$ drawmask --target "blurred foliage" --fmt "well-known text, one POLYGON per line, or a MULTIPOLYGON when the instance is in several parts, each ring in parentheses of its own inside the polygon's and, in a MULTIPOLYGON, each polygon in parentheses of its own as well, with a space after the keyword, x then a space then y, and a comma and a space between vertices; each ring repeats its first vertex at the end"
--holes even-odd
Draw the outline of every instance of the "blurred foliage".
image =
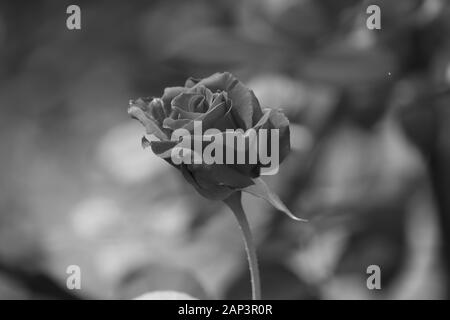
POLYGON ((447 0, 334 0, 154 1, 77 1, 82 10, 82 31, 68 31, 65 26, 67 1, 40 0, 27 3, 3 0, 0 4, 0 137, 0 298, 133 298, 148 292, 180 291, 197 298, 248 298, 251 290, 241 236, 232 215, 223 205, 201 199, 167 164, 140 147, 141 128, 126 115, 128 99, 143 96, 160 96, 164 87, 182 84, 188 76, 202 77, 223 69, 234 73, 254 90, 263 106, 283 109, 291 121, 292 152, 277 176, 264 178, 294 212, 311 220, 306 224, 294 223, 260 201, 244 199, 259 250, 262 267, 263 298, 283 299, 360 298, 366 299, 443 298, 450 294, 450 121, 448 88, 450 81, 450 6, 447 0), (82 290, 74 293, 64 291, 67 265, 76 264, 82 268, 82 290), (378 264, 382 271, 382 291, 370 291, 366 289, 367 265, 378 264), (367 5, 376 3, 381 8, 382 30, 366 29, 367 5))

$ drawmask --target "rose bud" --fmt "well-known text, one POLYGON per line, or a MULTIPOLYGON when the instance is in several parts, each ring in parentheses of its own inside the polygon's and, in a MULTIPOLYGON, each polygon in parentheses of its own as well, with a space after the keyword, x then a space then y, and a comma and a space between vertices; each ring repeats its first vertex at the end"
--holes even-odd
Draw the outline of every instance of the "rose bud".
POLYGON ((180 170, 186 179, 200 194, 209 199, 224 200, 237 191, 249 192, 267 200, 277 208, 293 217, 289 211, 274 194, 270 192, 262 180, 258 178, 269 165, 263 161, 262 155, 258 153, 252 162, 247 157, 255 146, 250 134, 251 130, 257 133, 264 129, 268 132, 263 146, 258 135, 258 147, 268 153, 277 155, 277 165, 283 161, 290 151, 289 121, 282 113, 270 108, 262 109, 254 93, 228 72, 215 74, 203 79, 188 78, 184 87, 174 87, 166 88, 162 97, 149 100, 141 99, 130 101, 129 114, 143 124, 148 135, 153 134, 159 141, 148 141, 143 137, 143 146, 150 145, 152 151, 180 170), (212 164, 196 160, 201 159, 213 140, 215 145, 214 157, 223 154, 224 159, 233 161, 218 161, 212 164), (229 144, 226 138, 229 130, 239 131, 237 136, 242 138, 242 149, 229 144), (175 156, 180 154, 189 161, 179 162, 175 156), (235 161, 244 154, 246 155, 244 162, 235 161), (182 130, 186 134, 182 137, 176 134, 182 130), (197 124, 202 125, 199 133, 197 124), (208 136, 207 132, 215 132, 208 136), (272 147, 274 140, 276 148, 272 147), (190 144, 186 144, 187 139, 190 144))

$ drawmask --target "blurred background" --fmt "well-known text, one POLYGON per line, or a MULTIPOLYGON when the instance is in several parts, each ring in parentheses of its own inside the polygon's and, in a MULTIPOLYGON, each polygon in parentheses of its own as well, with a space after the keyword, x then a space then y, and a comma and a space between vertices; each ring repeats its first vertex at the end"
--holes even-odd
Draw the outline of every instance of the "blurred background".
POLYGON ((147 292, 170 290, 182 292, 201 299, 241 299, 250 297, 249 274, 241 235, 232 213, 220 203, 205 200, 169 165, 141 147, 142 126, 127 115, 128 99, 144 96, 160 96, 165 86, 183 85, 186 77, 203 77, 219 71, 230 71, 255 92, 263 107, 282 108, 291 122, 292 153, 281 166, 279 175, 263 178, 296 215, 309 219, 309 224, 294 222, 259 199, 247 197, 243 199, 258 246, 264 299, 447 299, 450 295, 450 5, 446 0, 305 0, 83 1, 73 2, 44 0, 30 2, 1 1, 0 10, 0 299, 72 298, 77 299, 130 299, 147 292), (71 4, 80 5, 82 30, 66 29, 66 7, 71 4), (77 264, 81 269, 81 290, 66 290, 66 267, 77 264), (381 30, 367 30, 367 6, 374 3, 381 7, 381 30), (378 265, 381 269, 381 290, 367 290, 367 266, 378 265))

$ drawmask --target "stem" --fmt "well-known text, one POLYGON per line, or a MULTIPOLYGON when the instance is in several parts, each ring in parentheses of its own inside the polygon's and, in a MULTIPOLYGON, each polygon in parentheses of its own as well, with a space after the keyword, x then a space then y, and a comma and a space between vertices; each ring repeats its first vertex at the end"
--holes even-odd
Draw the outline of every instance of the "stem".
POLYGON ((245 246, 245 248, 248 260, 250 272, 252 291, 252 300, 261 300, 261 288, 259 271, 257 258, 256 251, 248 221, 245 214, 244 210, 242 206, 241 197, 241 192, 234 192, 229 198, 224 201, 230 208, 233 212, 237 220, 243 235, 245 246))

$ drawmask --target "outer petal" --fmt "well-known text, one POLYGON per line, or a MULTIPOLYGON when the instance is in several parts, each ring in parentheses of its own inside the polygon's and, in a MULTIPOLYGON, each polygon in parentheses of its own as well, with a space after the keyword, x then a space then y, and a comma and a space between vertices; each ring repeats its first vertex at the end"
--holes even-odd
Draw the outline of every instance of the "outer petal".
POLYGON ((254 130, 265 129, 270 129, 270 124, 269 120, 271 116, 271 114, 273 110, 268 108, 267 108, 263 110, 263 115, 253 127, 254 130))
POLYGON ((183 127, 191 122, 193 120, 185 119, 179 119, 175 120, 170 118, 166 118, 163 123, 163 127, 172 130, 176 130, 183 127))
MULTIPOLYGON (((233 154, 234 164, 218 165, 221 166, 226 166, 234 170, 247 177, 254 178, 258 177, 260 174, 260 164, 249 164, 248 158, 249 150, 249 137, 244 134, 242 135, 245 140, 245 154, 246 164, 237 164, 237 156, 238 152, 235 144, 231 145, 227 145, 227 133, 221 131, 220 136, 220 141, 222 141, 222 146, 224 161, 225 161, 228 154, 233 154)), ((191 140, 191 145, 192 147, 199 138, 202 142, 202 153, 204 148, 212 142, 208 142, 214 138, 216 144, 217 142, 216 135, 198 137, 193 135, 189 137, 191 140), (206 137, 209 139, 202 140, 206 137)), ((239 135, 241 133, 236 133, 239 135)))
POLYGON ((194 177, 192 172, 187 169, 186 165, 182 165, 181 168, 182 173, 185 179, 196 189, 199 194, 206 198, 214 200, 222 200, 227 198, 236 191, 226 186, 215 185, 210 182, 204 181, 200 178, 202 185, 200 185, 194 177))
MULTIPOLYGON (((279 129, 279 158, 280 164, 290 152, 290 139, 289 120, 285 117, 283 113, 277 110, 267 108, 263 110, 263 115, 256 125, 252 128, 257 131, 260 129, 279 129)), ((268 137, 270 142, 270 131, 268 137)))
POLYGON ((221 91, 227 91, 227 92, 233 88, 239 81, 231 74, 227 72, 223 72, 225 73, 216 73, 210 76, 203 79, 194 86, 196 86, 203 85, 210 89, 212 92, 221 91))
POLYGON ((167 140, 168 138, 166 134, 159 127, 155 121, 150 118, 142 109, 136 106, 131 103, 131 105, 128 110, 128 114, 132 117, 136 119, 145 127, 146 131, 147 134, 151 134, 155 135, 158 139, 163 140, 167 140))
POLYGON ((158 98, 154 98, 156 99, 152 99, 148 106, 149 111, 152 116, 157 122, 159 126, 162 126, 162 124, 166 116, 165 114, 164 105, 162 100, 158 98))
POLYGON ((227 186, 233 188, 244 188, 253 185, 254 183, 250 177, 244 175, 230 167, 226 165, 218 164, 212 164, 210 165, 199 165, 201 166, 190 165, 186 166, 193 172, 195 178, 199 181, 198 179, 211 182, 216 185, 227 186))
POLYGON ((175 147, 179 142, 177 141, 151 141, 150 144, 152 150, 155 154, 159 156, 163 155, 168 151, 175 147))
POLYGON ((290 134, 289 121, 285 115, 279 111, 273 110, 270 115, 270 119, 271 127, 275 129, 279 129, 279 147, 280 147, 279 151, 280 153, 279 158, 280 164, 286 157, 290 151, 290 134))
POLYGON ((197 83, 201 81, 201 79, 198 79, 191 77, 186 80, 185 85, 186 88, 190 88, 194 87, 197 83))
POLYGON ((194 185, 199 193, 208 198, 216 200, 222 200, 228 197, 232 193, 239 189, 245 188, 254 184, 253 180, 230 167, 225 165, 217 165, 219 164, 206 165, 202 164, 198 165, 185 165, 184 167, 187 172, 184 173, 185 177, 190 183, 194 185))

